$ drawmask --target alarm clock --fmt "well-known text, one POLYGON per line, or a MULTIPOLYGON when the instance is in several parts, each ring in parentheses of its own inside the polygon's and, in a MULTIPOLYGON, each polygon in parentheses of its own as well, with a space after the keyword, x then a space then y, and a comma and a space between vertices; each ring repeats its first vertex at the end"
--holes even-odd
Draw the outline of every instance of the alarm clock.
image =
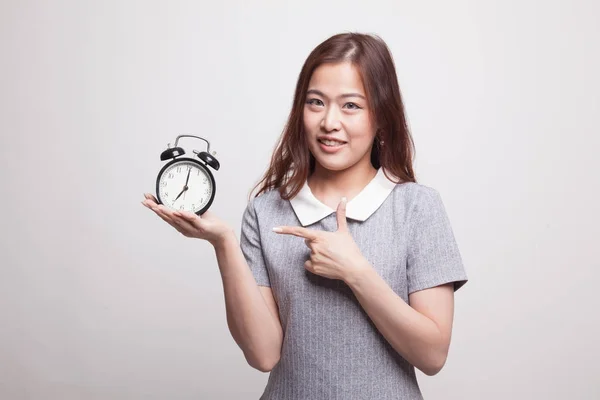
POLYGON ((220 165, 214 156, 216 152, 210 153, 210 143, 202 137, 187 134, 177 136, 173 148, 167 143, 167 149, 162 152, 160 156, 161 161, 169 161, 160 169, 156 181, 156 196, 159 203, 171 209, 189 211, 201 216, 209 209, 215 197, 216 191, 216 183, 213 175, 209 168, 219 171, 220 165), (185 153, 184 149, 178 146, 179 140, 185 137, 199 139, 207 143, 207 151, 192 150, 197 158, 184 157, 185 153))

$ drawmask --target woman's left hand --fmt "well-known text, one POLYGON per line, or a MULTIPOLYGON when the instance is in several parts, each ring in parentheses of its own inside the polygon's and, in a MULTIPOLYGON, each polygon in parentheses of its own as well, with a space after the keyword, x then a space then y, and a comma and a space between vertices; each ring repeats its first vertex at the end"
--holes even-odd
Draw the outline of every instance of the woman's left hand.
POLYGON ((305 268, 312 273, 331 279, 339 279, 345 281, 352 275, 360 272, 369 266, 367 261, 354 241, 347 227, 346 214, 346 200, 345 198, 339 203, 336 214, 338 226, 338 230, 334 232, 320 231, 300 227, 284 226, 273 228, 274 231, 280 234, 290 234, 299 237, 304 238, 307 245, 311 251, 310 259, 305 262, 305 268))

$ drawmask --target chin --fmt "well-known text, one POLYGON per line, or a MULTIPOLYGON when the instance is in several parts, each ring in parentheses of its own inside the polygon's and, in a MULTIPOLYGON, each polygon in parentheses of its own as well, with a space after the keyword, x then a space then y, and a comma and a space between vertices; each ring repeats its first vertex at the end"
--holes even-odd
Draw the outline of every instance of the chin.
POLYGON ((341 156, 337 161, 327 157, 315 157, 315 162, 323 168, 330 171, 342 171, 347 169, 354 164, 341 156))
POLYGON ((330 171, 343 171, 350 168, 359 162, 360 162, 363 157, 370 157, 371 149, 366 149, 364 154, 361 155, 359 150, 357 153, 356 148, 346 148, 341 151, 334 154, 327 154, 317 145, 313 146, 309 146, 309 150, 315 159, 316 163, 323 168, 330 171))

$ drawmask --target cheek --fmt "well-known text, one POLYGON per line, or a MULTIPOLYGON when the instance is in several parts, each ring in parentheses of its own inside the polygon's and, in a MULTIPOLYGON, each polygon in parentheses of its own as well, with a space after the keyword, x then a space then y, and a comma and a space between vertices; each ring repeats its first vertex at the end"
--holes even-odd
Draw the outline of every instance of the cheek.
POLYGON ((320 120, 318 114, 313 112, 307 111, 306 108, 303 114, 303 121, 304 127, 307 132, 313 132, 314 130, 319 128, 320 120))
POLYGON ((355 120, 349 121, 347 125, 348 131, 349 136, 352 143, 360 147, 369 146, 372 142, 375 136, 375 133, 372 125, 370 122, 369 118, 356 118, 355 120))

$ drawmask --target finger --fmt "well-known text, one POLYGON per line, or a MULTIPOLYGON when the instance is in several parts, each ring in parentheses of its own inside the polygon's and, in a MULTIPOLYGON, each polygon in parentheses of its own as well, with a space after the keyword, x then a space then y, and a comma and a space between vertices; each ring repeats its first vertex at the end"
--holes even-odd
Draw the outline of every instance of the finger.
POLYGON ((307 246, 310 251, 311 255, 314 255, 316 252, 315 247, 314 247, 316 242, 310 239, 305 239, 304 241, 306 246, 307 246))
POLYGON ((175 217, 171 220, 173 220, 173 224, 176 229, 186 236, 191 237, 196 230, 196 228, 190 223, 189 222, 177 217, 175 217))
POLYGON ((338 205, 336 214, 338 226, 338 230, 341 231, 347 231, 346 208, 347 201, 346 197, 343 197, 338 205))
POLYGON ((158 204, 158 200, 154 196, 149 193, 144 193, 144 195, 145 199, 150 200, 156 204, 158 204))
POLYGON ((318 232, 314 231, 315 230, 308 229, 301 227, 297 227, 281 226, 273 228, 273 231, 280 234, 289 234, 311 240, 316 240, 319 236, 318 232))
POLYGON ((183 220, 172 214, 172 212, 165 207, 161 205, 155 207, 158 215, 164 220, 185 236, 190 236, 194 230, 194 227, 186 221, 183 220))
POLYGON ((178 217, 183 221, 184 221, 196 229, 202 229, 202 218, 196 214, 192 212, 180 210, 174 212, 174 215, 178 217))
POLYGON ((145 206, 149 208, 154 205, 158 205, 151 199, 146 198, 140 202, 145 206))
POLYGON ((313 270, 313 264, 311 260, 307 260, 304 264, 305 269, 312 272, 313 270))
POLYGON ((167 222, 172 225, 175 225, 174 219, 176 219, 167 211, 166 207, 165 207, 161 205, 158 205, 153 207, 153 208, 157 214, 167 222))
POLYGON ((192 212, 183 210, 176 210, 178 211, 174 211, 174 214, 190 222, 194 222, 197 218, 201 218, 198 215, 192 212))
POLYGON ((186 221, 176 214, 178 212, 176 211, 168 208, 163 205, 158 205, 157 207, 163 215, 167 216, 172 222, 181 227, 190 227, 191 225, 186 221))
POLYGON ((172 225, 173 225, 173 221, 163 210, 162 211, 158 205, 152 205, 148 207, 150 208, 162 219, 166 222, 172 225))

